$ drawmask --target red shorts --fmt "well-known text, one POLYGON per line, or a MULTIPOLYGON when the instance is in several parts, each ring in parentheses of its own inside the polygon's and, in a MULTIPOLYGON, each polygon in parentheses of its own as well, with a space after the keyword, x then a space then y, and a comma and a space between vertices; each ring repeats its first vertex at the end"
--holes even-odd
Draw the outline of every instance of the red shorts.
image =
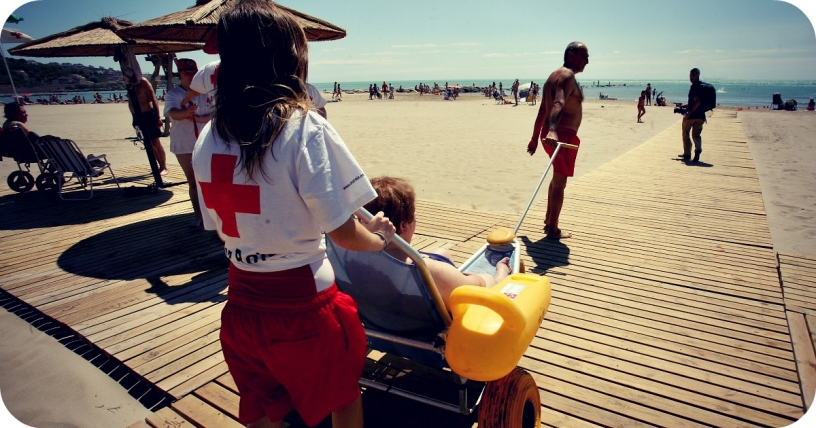
MULTIPOLYGON (((561 147, 556 158, 552 160, 552 165, 554 172, 567 177, 573 177, 578 150, 573 150, 561 147)), ((580 140, 577 136, 577 131, 568 128, 560 127, 556 131, 560 142, 562 142, 576 145, 580 145, 580 140)), ((551 158, 556 148, 543 143, 543 145, 546 152, 551 158)), ((544 131, 542 131, 542 137, 545 137, 544 131)))
MULTIPOLYGON (((224 358, 240 392, 239 421, 244 424, 255 422, 267 415, 273 422, 281 420, 292 410, 297 410, 304 422, 311 426, 316 425, 332 412, 340 410, 355 401, 361 395, 358 383, 361 376, 367 349, 367 340, 353 299, 333 286, 309 297, 282 297, 277 304, 269 298, 264 300, 265 309, 255 305, 251 308, 230 299, 222 311, 220 337, 224 358)), ((230 267, 230 291, 234 285, 239 289, 243 271, 230 267)), ((256 289, 258 274, 252 273, 246 278, 254 278, 256 289)), ((267 282, 274 287, 274 276, 267 282)))

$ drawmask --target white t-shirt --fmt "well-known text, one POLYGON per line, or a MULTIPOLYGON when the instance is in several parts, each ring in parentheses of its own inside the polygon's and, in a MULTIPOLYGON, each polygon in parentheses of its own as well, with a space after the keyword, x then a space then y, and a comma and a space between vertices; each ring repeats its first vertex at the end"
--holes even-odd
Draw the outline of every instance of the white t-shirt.
POLYGON ((314 107, 317 109, 323 108, 328 103, 322 96, 318 90, 311 84, 307 83, 307 92, 310 99, 314 107))
MULTIPOLYGON (((172 125, 170 129, 170 151, 175 154, 187 154, 192 153, 197 137, 196 126, 199 134, 206 123, 195 123, 190 119, 177 120, 170 118, 172 125)), ((186 94, 186 90, 180 87, 175 87, 165 94, 165 100, 164 115, 169 117, 168 113, 171 108, 182 108, 180 104, 186 94)), ((202 94, 191 99, 191 102, 197 105, 196 115, 203 116, 211 113, 214 109, 214 100, 212 96, 207 94, 202 94)))
POLYGON ((321 261, 326 258, 322 232, 331 231, 345 223, 356 210, 377 196, 368 179, 333 127, 317 113, 310 111, 303 117, 299 112, 287 123, 263 161, 265 176, 257 171, 253 183, 249 181, 239 162, 240 148, 235 144, 227 145, 209 123, 204 129, 193 154, 193 163, 205 229, 217 230, 225 245, 225 255, 241 270, 263 272, 286 270, 321 261))
POLYGON ((215 91, 217 84, 217 78, 218 68, 220 64, 220 59, 207 64, 203 67, 195 74, 190 84, 191 89, 202 94, 206 94, 215 91))
MULTIPOLYGON (((217 87, 217 80, 218 68, 220 64, 220 60, 218 60, 207 64, 196 73, 191 82, 190 86, 193 90, 202 94, 212 93, 214 99, 214 92, 217 87)), ((325 107, 327 102, 313 85, 307 83, 307 92, 310 99, 315 108, 318 109, 325 107)))

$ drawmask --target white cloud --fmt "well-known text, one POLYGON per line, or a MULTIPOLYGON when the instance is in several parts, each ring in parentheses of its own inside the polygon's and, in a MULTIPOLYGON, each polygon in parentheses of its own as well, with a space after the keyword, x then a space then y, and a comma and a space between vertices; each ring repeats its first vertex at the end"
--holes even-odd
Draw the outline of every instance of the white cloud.
POLYGON ((438 45, 436 44, 416 44, 414 45, 393 45, 390 47, 395 48, 405 48, 409 49, 422 48, 429 48, 438 47, 438 45))

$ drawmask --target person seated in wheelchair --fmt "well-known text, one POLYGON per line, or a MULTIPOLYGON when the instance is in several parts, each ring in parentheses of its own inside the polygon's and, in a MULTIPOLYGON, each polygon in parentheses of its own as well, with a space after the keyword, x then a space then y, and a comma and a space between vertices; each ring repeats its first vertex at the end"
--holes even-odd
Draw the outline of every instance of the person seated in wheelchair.
POLYGON ((38 134, 30 130, 25 124, 27 121, 28 115, 25 107, 16 101, 4 105, 4 116, 6 119, 2 126, 3 129, 8 129, 16 126, 23 130, 32 143, 39 138, 38 134))
MULTIPOLYGON (((364 206, 369 212, 381 212, 392 221, 398 235, 410 245, 418 221, 415 217, 415 193, 413 188, 406 179, 384 176, 371 179, 371 183, 377 193, 378 197, 364 206)), ((440 248, 429 251, 420 251, 444 302, 448 306, 450 296, 455 288, 464 285, 472 285, 486 287, 492 287, 511 273, 510 259, 505 257, 496 264, 496 275, 464 273, 460 272, 452 261, 450 253, 445 249, 440 248)), ((391 242, 385 247, 385 252, 396 259, 408 263, 412 263, 406 254, 395 244, 391 242)))

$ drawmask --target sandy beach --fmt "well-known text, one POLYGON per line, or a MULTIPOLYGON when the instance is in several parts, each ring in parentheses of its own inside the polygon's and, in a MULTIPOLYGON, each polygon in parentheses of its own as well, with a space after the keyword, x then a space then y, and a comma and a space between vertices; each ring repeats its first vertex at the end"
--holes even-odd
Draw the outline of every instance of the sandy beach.
MULTIPOLYGON (((439 95, 397 94, 395 100, 369 100, 367 94, 344 94, 343 101, 327 104, 328 118, 369 176, 388 175, 407 177, 414 185, 420 198, 481 210, 521 213, 549 160, 542 149, 532 158, 526 152, 538 106, 520 105, 500 105, 481 95, 467 94, 454 101, 443 101, 439 95)), ((13 414, 37 426, 100 426, 92 414, 109 413, 117 418, 103 425, 124 427, 143 417, 140 405, 103 373, 23 321, 3 310, 0 314, 0 332, 13 340, 0 347, 0 393, 13 414), (59 374, 75 373, 75 377, 62 379, 59 374), (116 406, 125 410, 113 412, 105 409, 116 406)), ((759 110, 739 113, 758 171, 775 250, 816 258, 816 170, 811 163, 816 157, 816 113, 801 110, 794 112, 759 110)), ((75 140, 86 155, 105 153, 114 168, 142 164, 148 173, 146 154, 128 140, 134 133, 126 104, 27 106, 30 128, 43 135, 50 134, 75 140)), ((682 118, 669 107, 648 106, 642 124, 636 123, 636 100, 585 100, 584 117, 579 136, 582 141, 574 181, 663 132, 682 118)), ((0 176, 5 178, 17 165, 6 159, 0 163, 0 176)), ((677 135, 677 150, 665 154, 667 161, 681 151, 680 135, 677 135)), ((169 148, 169 138, 162 138, 165 149, 169 148)), ((177 162, 167 151, 171 166, 177 162)), ((565 203, 569 205, 569 186, 565 203)))

